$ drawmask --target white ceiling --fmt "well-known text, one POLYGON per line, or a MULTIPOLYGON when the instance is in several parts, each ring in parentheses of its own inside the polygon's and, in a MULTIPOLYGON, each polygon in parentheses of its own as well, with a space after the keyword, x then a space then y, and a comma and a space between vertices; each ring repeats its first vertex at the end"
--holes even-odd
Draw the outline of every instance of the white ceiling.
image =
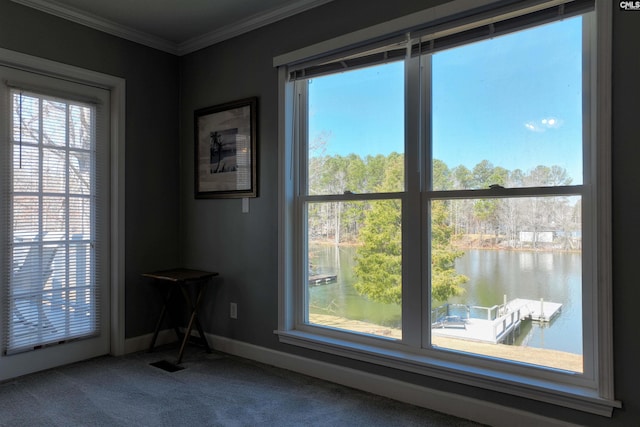
POLYGON ((11 0, 18 3, 124 38, 175 54, 183 55, 324 4, 333 0, 11 0))

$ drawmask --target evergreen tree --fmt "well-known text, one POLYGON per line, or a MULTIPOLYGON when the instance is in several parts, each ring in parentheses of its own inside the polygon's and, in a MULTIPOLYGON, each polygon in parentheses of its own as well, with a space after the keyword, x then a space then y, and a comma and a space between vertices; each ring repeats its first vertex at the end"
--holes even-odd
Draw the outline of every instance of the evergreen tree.
POLYGON ((383 200, 372 202, 373 206, 365 217, 364 225, 360 230, 360 240, 362 244, 356 251, 356 261, 354 270, 357 280, 354 286, 358 293, 366 296, 372 300, 384 303, 394 303, 399 304, 401 300, 402 266, 401 257, 401 208, 399 200, 383 200))
MULTIPOLYGON (((371 201, 371 209, 365 214, 364 223, 359 232, 359 239, 362 244, 356 251, 356 261, 354 270, 357 280, 353 287, 360 293, 375 301, 386 303, 401 303, 402 264, 401 251, 401 203, 399 199, 371 201)), ((375 189, 379 192, 385 192, 402 191, 404 184, 404 157, 397 153, 392 153, 383 163, 384 178, 381 184, 375 189)))
MULTIPOLYGON (((359 235, 362 245, 357 249, 354 270, 357 280, 354 286, 359 293, 375 301, 386 303, 401 304, 402 286, 401 204, 399 199, 374 201, 366 216, 359 235)), ((432 205, 432 295, 435 300, 446 301, 449 297, 458 295, 463 289, 459 286, 469 280, 455 271, 454 261, 463 255, 463 251, 455 250, 451 244, 452 228, 448 223, 446 203, 442 201, 434 201, 432 205)), ((382 192, 397 191, 403 187, 403 155, 391 155, 386 163, 384 180, 378 191, 382 192)), ((437 172, 449 174, 445 164, 441 164, 437 172)))
POLYGON ((467 277, 458 273, 455 269, 455 260, 463 256, 464 252, 454 248, 451 242, 453 235, 453 227, 447 223, 448 211, 445 201, 439 200, 434 200, 431 205, 432 226, 431 233, 431 267, 432 272, 431 277, 431 287, 432 299, 438 301, 443 302, 447 301, 450 297, 459 295, 463 290, 460 286, 468 281, 467 277))

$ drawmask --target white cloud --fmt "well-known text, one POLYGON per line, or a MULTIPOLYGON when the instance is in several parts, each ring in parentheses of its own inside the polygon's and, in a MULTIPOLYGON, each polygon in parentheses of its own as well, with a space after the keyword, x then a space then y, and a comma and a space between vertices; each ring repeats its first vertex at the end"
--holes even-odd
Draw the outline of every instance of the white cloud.
POLYGON ((562 120, 554 117, 546 117, 548 118, 543 118, 539 120, 531 121, 524 123, 525 128, 531 131, 536 132, 543 132, 548 129, 552 129, 559 128, 562 124, 562 120))

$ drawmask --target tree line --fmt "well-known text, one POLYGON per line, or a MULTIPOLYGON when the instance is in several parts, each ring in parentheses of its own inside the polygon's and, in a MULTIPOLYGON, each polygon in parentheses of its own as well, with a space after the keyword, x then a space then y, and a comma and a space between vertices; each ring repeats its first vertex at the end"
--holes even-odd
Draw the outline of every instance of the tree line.
MULTIPOLYGON (((457 244, 465 246, 488 246, 546 248, 550 247, 567 250, 580 249, 581 205, 577 197, 557 197, 488 198, 444 200, 446 215, 443 219, 453 228, 452 235, 456 237, 457 244), (548 242, 550 233, 554 242, 548 242)), ((319 195, 355 193, 394 192, 404 190, 404 155, 392 152, 387 156, 380 155, 363 157, 352 154, 345 156, 324 156, 314 157, 309 160, 309 195, 319 195)), ((433 160, 433 190, 480 189, 496 185, 507 187, 536 187, 570 185, 572 180, 564 168, 557 166, 539 166, 529 171, 516 170, 510 171, 484 159, 471 169, 462 165, 450 168, 443 161, 433 160)), ((309 235, 311 240, 337 243, 359 243, 361 230, 365 219, 375 202, 344 202, 314 203, 309 206, 309 235)))
MULTIPOLYGON (((580 249, 580 202, 576 197, 481 198, 432 200, 431 208, 432 297, 441 302, 460 292, 460 285, 469 280, 455 271, 455 260, 464 254, 464 247, 478 247, 580 249)), ((399 303, 401 295, 401 199, 388 200, 319 202, 309 204, 308 231, 310 240, 329 242, 336 244, 353 243, 358 244, 354 271, 358 280, 355 286, 359 292, 377 301, 399 303)), ((346 156, 318 156, 309 159, 309 195, 320 195, 354 193, 395 192, 404 190, 404 155, 395 152, 385 156, 381 155, 361 157, 354 154, 346 156)), ((433 160, 433 190, 478 189, 497 185, 505 187, 521 187, 570 185, 571 179, 564 168, 557 166, 539 166, 530 171, 515 170, 510 171, 484 160, 471 169, 461 165, 451 168, 440 160, 433 160)))

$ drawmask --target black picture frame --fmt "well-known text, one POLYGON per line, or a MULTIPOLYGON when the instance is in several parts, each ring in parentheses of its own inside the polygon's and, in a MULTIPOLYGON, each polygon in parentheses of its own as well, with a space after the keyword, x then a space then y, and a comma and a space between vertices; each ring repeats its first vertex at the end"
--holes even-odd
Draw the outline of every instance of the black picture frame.
POLYGON ((194 164, 195 198, 242 198, 257 197, 257 157, 256 153, 257 117, 257 96, 219 105, 199 109, 194 112, 194 135, 195 139, 194 164))

